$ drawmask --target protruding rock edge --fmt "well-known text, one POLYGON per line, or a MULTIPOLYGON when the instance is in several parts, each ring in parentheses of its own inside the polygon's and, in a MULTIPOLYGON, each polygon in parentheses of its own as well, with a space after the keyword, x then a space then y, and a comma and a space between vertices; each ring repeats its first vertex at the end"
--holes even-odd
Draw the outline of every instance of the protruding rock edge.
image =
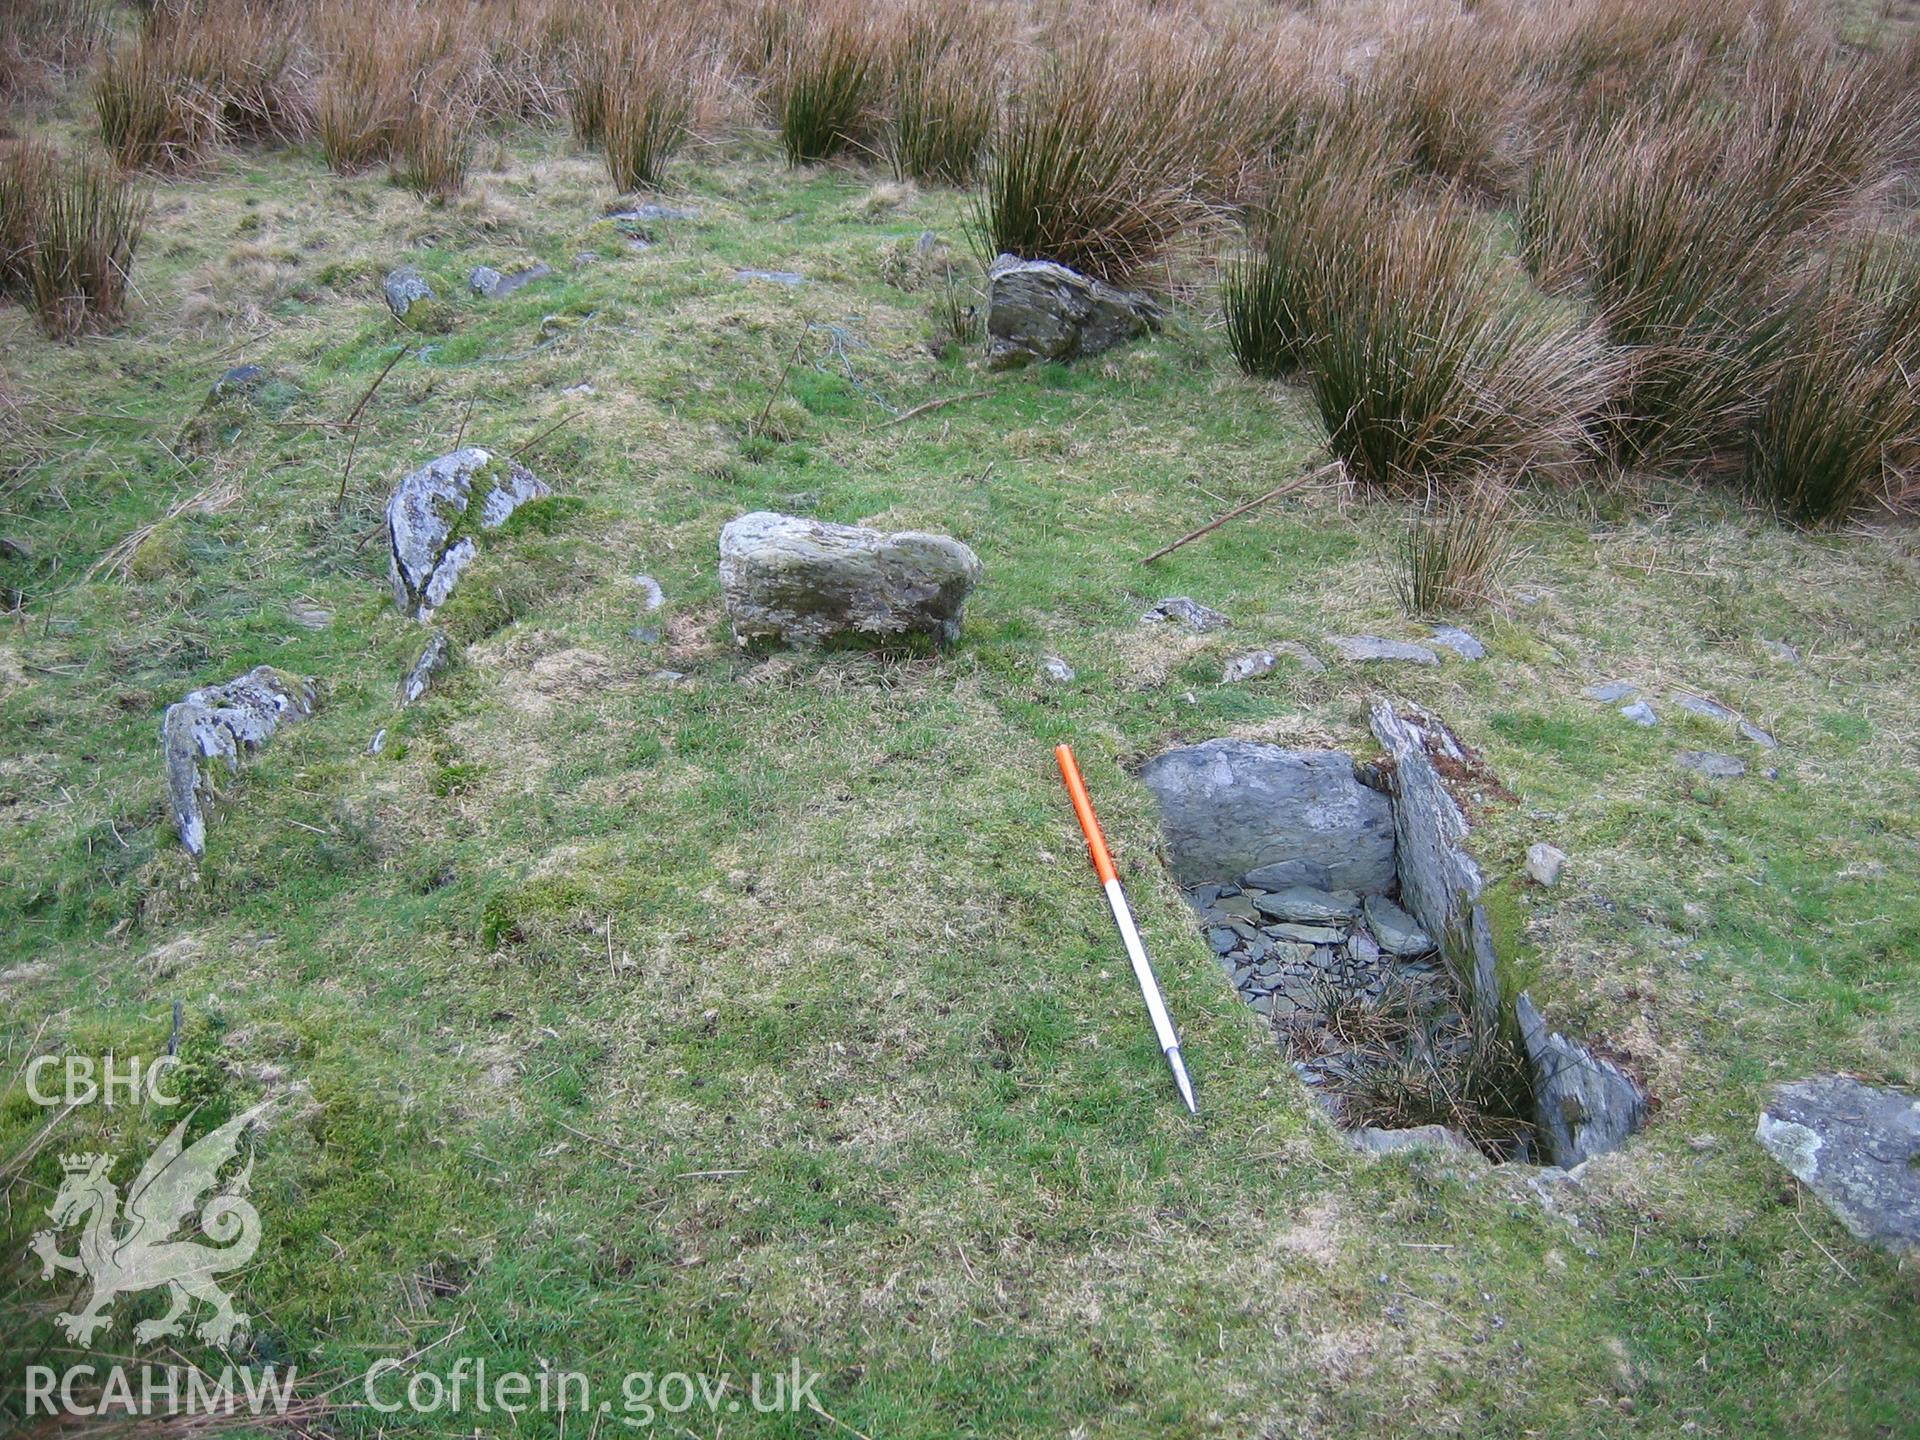
POLYGON ((282 725, 310 717, 317 697, 314 682, 263 664, 233 680, 195 690, 165 710, 162 725, 162 749, 168 789, 168 811, 183 846, 196 861, 204 855, 207 809, 213 797, 213 786, 207 772, 208 762, 224 758, 230 773, 238 772, 240 759, 263 748, 282 725))

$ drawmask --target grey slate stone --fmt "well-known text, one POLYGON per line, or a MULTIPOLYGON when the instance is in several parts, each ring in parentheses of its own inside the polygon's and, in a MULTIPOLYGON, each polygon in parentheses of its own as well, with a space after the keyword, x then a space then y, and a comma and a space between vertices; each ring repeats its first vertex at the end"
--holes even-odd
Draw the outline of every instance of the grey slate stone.
POLYGON ((1287 923, 1283 922, 1263 927, 1265 933, 1274 940, 1285 943, 1325 947, 1343 943, 1348 932, 1343 928, 1287 923))
POLYGON ((1043 674, 1052 682, 1058 684, 1071 684, 1077 677, 1077 673, 1072 666, 1059 656, 1049 654, 1043 656, 1041 668, 1043 674))
POLYGON ((231 681, 197 689, 166 709, 162 724, 162 743, 170 814, 181 843, 196 860, 204 854, 206 812, 215 791, 210 761, 222 760, 230 773, 238 771, 240 759, 266 746, 281 725, 294 723, 311 715, 316 694, 311 683, 268 666, 261 666, 231 681))
POLYGON ((1544 842, 1537 842, 1529 846, 1526 856, 1526 873, 1535 883, 1544 887, 1551 887, 1556 884, 1568 858, 1559 848, 1544 842))
POLYGON ((507 276, 488 266, 475 267, 469 274, 469 288, 476 295, 494 299, 506 297, 534 282, 555 273, 546 263, 540 263, 507 276))
POLYGON ((1589 685, 1583 689, 1582 694, 1588 698, 1605 703, 1612 703, 1629 699, 1638 693, 1638 687, 1625 681, 1609 681, 1589 685))
POLYGON ((405 319, 414 306, 435 299, 434 293, 424 276, 415 267, 403 266, 388 272, 383 281, 383 293, 389 309, 397 319, 405 319))
POLYGON ((1350 757, 1338 752, 1296 752, 1240 740, 1222 739, 1166 751, 1148 761, 1139 776, 1159 801, 1167 856, 1178 881, 1189 883, 1244 875, 1255 888, 1278 890, 1295 883, 1365 892, 1386 890, 1394 881, 1393 813, 1387 797, 1357 782, 1350 757))
POLYGON ((1328 641, 1339 653, 1342 659, 1352 662, 1405 662, 1426 665, 1439 664, 1437 655, 1427 646, 1370 635, 1328 636, 1328 641))
POLYGON ((444 668, 449 658, 451 642, 448 632, 437 628, 400 684, 400 703, 404 706, 418 700, 429 688, 435 675, 444 668))
POLYGON ((1198 632, 1208 632, 1228 627, 1232 623, 1229 617, 1188 597, 1168 597, 1158 602, 1141 617, 1141 624, 1176 622, 1198 632))
POLYGON ((1735 712, 1720 703, 1699 695, 1677 691, 1670 694, 1670 701, 1682 710, 1699 717, 1730 724, 1739 719, 1735 712))
POLYGON ((1359 914, 1360 904, 1358 895, 1351 891, 1331 892, 1308 886, 1292 886, 1265 896, 1256 904, 1261 913, 1278 920, 1310 925, 1339 925, 1352 920, 1359 914))
POLYGON ((1273 648, 1276 656, 1285 656, 1295 659, 1304 670, 1314 673, 1322 673, 1326 671, 1327 666, 1302 643, 1296 640, 1276 643, 1273 648))
POLYGON ((1779 743, 1773 735, 1749 721, 1741 720, 1736 728, 1742 737, 1766 749, 1771 750, 1779 748, 1779 743))
POLYGON ((1554 1164, 1567 1169, 1618 1146, 1644 1123, 1647 1103, 1637 1084, 1617 1066, 1549 1029, 1525 991, 1516 999, 1515 1016, 1533 1075, 1538 1126, 1546 1156, 1554 1164))
POLYGON ((1715 752, 1699 751, 1683 751, 1676 755, 1675 762, 1682 767, 1711 778, 1720 779, 1740 778, 1746 774, 1748 767, 1744 760, 1715 752))
POLYGON ((403 478, 387 504, 386 515, 391 542, 389 570, 396 606, 424 622, 447 598, 460 574, 479 552, 472 530, 496 530, 523 503, 551 493, 548 487, 515 461, 499 460, 488 450, 470 446, 438 458, 403 478), (464 524, 478 481, 484 481, 484 491, 478 496, 479 514, 471 529, 464 524))
POLYGON ((719 579, 736 640, 742 644, 766 636, 791 644, 817 645, 837 636, 856 636, 871 640, 914 633, 929 634, 940 644, 955 642, 961 632, 966 599, 980 578, 982 567, 972 549, 952 538, 915 531, 887 532, 761 511, 731 520, 720 533, 719 579))
POLYGON ((606 219, 616 222, 641 223, 690 220, 699 218, 700 213, 697 209, 672 206, 656 202, 643 203, 607 213, 606 219))
POLYGON ((1273 671, 1277 664, 1277 656, 1271 651, 1253 651, 1228 660, 1223 670, 1222 683, 1240 683, 1267 675, 1273 671))
POLYGON ((1637 701, 1620 709, 1619 713, 1633 723, 1644 728, 1652 728, 1658 724, 1658 716, 1652 706, 1644 701, 1637 701))
POLYGON ((1437 1150, 1478 1157, 1480 1152, 1459 1132, 1438 1123, 1403 1129, 1386 1129, 1368 1126, 1342 1132, 1346 1143, 1358 1151, 1374 1154, 1387 1154, 1426 1149, 1437 1150))
POLYGON ((1163 316, 1159 305, 1143 294, 1121 290, 1054 262, 1025 260, 1003 253, 988 270, 988 359, 993 368, 1005 368, 1037 361, 1068 361, 1102 352, 1157 329, 1163 316))
POLYGON ((211 387, 210 394, 212 398, 219 399, 239 394, 248 394, 259 388, 267 378, 267 370, 256 364, 247 364, 228 369, 211 387))
POLYGON ((1920 1098, 1895 1089, 1871 1086, 1845 1076, 1827 1075, 1778 1086, 1758 1122, 1757 1137, 1773 1157, 1805 1184, 1856 1238, 1898 1253, 1920 1250, 1920 1098))
POLYGON ((1369 928, 1381 950, 1396 957, 1410 957, 1428 952, 1436 948, 1436 941, 1417 921, 1397 904, 1379 895, 1368 895, 1363 903, 1364 912, 1369 928))
POLYGON ((788 287, 797 287, 806 283, 806 277, 796 272, 782 271, 751 268, 742 268, 735 271, 735 277, 741 281, 770 283, 788 287))
POLYGON ((1463 660, 1476 661, 1483 659, 1487 653, 1483 643, 1463 628, 1449 625, 1434 625, 1431 637, 1433 642, 1458 654, 1463 660))

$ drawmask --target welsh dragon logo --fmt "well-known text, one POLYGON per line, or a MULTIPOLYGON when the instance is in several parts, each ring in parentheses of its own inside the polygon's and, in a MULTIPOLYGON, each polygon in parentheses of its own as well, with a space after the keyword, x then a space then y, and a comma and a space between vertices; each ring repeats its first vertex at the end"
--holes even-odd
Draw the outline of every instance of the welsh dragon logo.
POLYGON ((200 1339, 222 1349, 247 1331, 249 1322, 213 1278, 247 1263, 255 1253, 261 1232, 256 1209, 243 1198, 252 1169, 251 1153, 243 1169, 201 1207, 199 1198, 214 1186, 219 1170, 237 1156, 240 1134, 267 1106, 263 1104, 230 1120, 184 1149, 183 1136, 190 1116, 179 1123, 151 1155, 127 1191, 123 1218, 119 1189, 107 1179, 112 1157, 96 1153, 62 1156, 64 1180, 47 1212, 54 1226, 35 1234, 29 1250, 41 1259, 43 1278, 52 1279, 59 1270, 90 1278, 93 1289, 84 1309, 55 1317, 68 1338, 84 1346, 111 1321, 111 1307, 118 1296, 167 1286, 171 1303, 166 1315, 134 1326, 137 1344, 184 1334, 183 1318, 196 1300, 214 1307, 193 1329, 200 1339), (215 1246, 172 1238, 198 1207, 199 1227, 215 1246), (83 1223, 76 1254, 64 1255, 57 1248, 58 1231, 83 1223))

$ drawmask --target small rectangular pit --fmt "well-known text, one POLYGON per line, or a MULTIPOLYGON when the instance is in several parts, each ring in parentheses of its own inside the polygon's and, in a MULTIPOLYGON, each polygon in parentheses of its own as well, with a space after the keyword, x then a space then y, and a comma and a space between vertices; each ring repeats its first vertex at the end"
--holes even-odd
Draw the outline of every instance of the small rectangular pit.
POLYGON ((1295 751, 1231 738, 1167 750, 1144 764, 1139 775, 1160 802, 1167 861, 1200 919, 1209 946, 1242 999, 1267 1018, 1297 1071, 1363 1145, 1382 1150, 1417 1130, 1496 1158, 1571 1166, 1620 1143, 1644 1122, 1646 1101, 1631 1076, 1546 1027, 1526 994, 1506 1005, 1484 907, 1480 871, 1465 848, 1468 827, 1441 774, 1470 766, 1470 755, 1436 718, 1381 704, 1372 713, 1374 735, 1387 752, 1382 763, 1361 765, 1343 751, 1295 751))

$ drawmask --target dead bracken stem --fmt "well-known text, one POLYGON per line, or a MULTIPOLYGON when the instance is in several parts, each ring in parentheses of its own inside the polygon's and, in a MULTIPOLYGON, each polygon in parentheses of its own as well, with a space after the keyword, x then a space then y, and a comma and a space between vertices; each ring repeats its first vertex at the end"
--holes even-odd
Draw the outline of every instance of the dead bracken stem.
POLYGON ((784 391, 792 370, 797 363, 810 327, 803 325, 800 333, 776 384, 762 409, 749 430, 750 437, 761 433, 774 405, 784 391))
POLYGON ((357 449, 359 433, 357 425, 363 413, 392 370, 410 351, 411 346, 402 346, 390 359, 342 424, 352 431, 348 453, 343 467, 336 504, 336 518, 344 514, 346 492, 357 449))

